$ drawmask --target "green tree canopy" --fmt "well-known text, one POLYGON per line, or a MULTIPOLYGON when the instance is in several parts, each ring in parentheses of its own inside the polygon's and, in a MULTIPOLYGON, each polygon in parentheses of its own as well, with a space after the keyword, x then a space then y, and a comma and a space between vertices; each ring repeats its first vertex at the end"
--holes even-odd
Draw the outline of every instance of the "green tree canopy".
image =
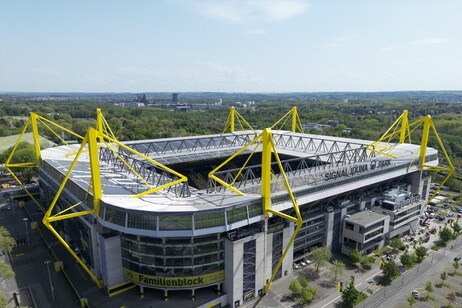
POLYGON ((336 261, 330 266, 329 270, 334 279, 334 281, 337 281, 337 279, 340 275, 340 277, 344 275, 346 268, 345 264, 341 262, 336 261))
POLYGON ((295 295, 299 294, 301 292, 302 288, 297 280, 292 280, 290 284, 289 285, 289 290, 295 295))
POLYGON ((354 307, 355 303, 356 304, 360 297, 361 292, 356 289, 352 280, 344 289, 342 292, 342 301, 343 307, 350 308, 354 307))
POLYGON ((399 275, 399 272, 397 267, 394 261, 392 259, 384 264, 382 269, 383 277, 383 283, 385 284, 389 284, 393 279, 399 275))
POLYGON ((413 305, 414 304, 418 301, 414 298, 414 297, 413 295, 412 295, 408 297, 407 300, 411 308, 413 305))
POLYGON ((431 281, 427 281, 425 287, 426 292, 427 290, 427 298, 431 296, 430 295, 434 290, 434 289, 433 285, 431 281))
POLYGON ((0 251, 7 252, 11 252, 13 248, 16 244, 15 240, 11 237, 9 232, 5 227, 1 226, 0 227, 0 251))
POLYGON ((412 267, 414 263, 413 259, 408 253, 404 253, 404 254, 400 256, 400 260, 403 266, 407 269, 411 268, 412 267))
POLYGON ((312 249, 311 254, 311 258, 316 265, 316 271, 319 271, 319 267, 324 265, 332 258, 332 254, 327 247, 317 247, 312 249))
POLYGON ((420 263, 425 257, 427 253, 427 248, 423 246, 419 246, 415 248, 415 252, 417 257, 417 261, 420 263))
POLYGON ((356 264, 361 262, 362 258, 362 255, 358 249, 354 249, 350 254, 350 257, 353 264, 356 265, 356 264))
POLYGON ((448 227, 445 227, 441 230, 440 234, 440 238, 445 244, 453 238, 453 235, 451 231, 448 227))

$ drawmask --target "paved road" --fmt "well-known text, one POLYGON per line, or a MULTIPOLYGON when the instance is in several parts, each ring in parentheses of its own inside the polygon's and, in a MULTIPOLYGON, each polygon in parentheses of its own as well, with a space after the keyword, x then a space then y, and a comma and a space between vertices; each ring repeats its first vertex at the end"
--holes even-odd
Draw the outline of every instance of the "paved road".
POLYGON ((409 297, 413 289, 423 282, 428 281, 431 276, 440 271, 443 266, 452 264, 452 261, 456 255, 462 254, 462 245, 453 250, 447 249, 448 250, 431 251, 429 256, 420 264, 415 266, 410 270, 403 273, 400 277, 393 281, 391 285, 383 288, 372 295, 365 301, 359 305, 359 307, 378 308, 382 308, 394 307, 405 298, 409 297))

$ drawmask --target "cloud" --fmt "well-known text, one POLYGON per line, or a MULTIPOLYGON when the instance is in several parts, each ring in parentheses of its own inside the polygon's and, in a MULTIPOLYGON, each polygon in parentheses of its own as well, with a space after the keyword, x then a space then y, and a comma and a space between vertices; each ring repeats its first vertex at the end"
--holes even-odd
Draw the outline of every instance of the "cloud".
POLYGON ((449 40, 446 38, 429 38, 427 39, 422 39, 413 41, 408 44, 411 45, 430 45, 443 43, 449 40))
POLYGON ((257 35, 262 35, 266 34, 266 31, 261 29, 250 29, 245 31, 246 34, 257 35))
POLYGON ((326 46, 330 48, 338 48, 344 45, 348 42, 358 37, 355 35, 347 35, 349 36, 344 36, 335 38, 330 41, 326 46))
POLYGON ((382 52, 388 52, 401 49, 406 48, 413 46, 422 46, 440 44, 449 41, 449 39, 447 38, 424 38, 426 39, 422 39, 411 41, 406 43, 393 45, 388 46, 381 49, 382 52))
POLYGON ((229 23, 240 24, 247 24, 257 22, 272 22, 285 20, 304 13, 310 8, 310 4, 303 0, 236 0, 232 1, 228 0, 178 0, 183 4, 191 7, 200 14, 209 18, 218 19, 229 23))

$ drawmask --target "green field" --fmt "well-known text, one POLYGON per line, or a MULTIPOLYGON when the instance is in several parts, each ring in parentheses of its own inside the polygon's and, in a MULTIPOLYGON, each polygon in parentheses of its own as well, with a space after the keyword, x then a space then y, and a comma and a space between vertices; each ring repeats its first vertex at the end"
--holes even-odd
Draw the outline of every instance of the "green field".
MULTIPOLYGON (((0 137, 0 153, 1 153, 6 150, 12 146, 14 146, 18 139, 20 135, 11 135, 13 136, 0 137)), ((46 139, 47 138, 40 137, 40 144, 42 148, 48 148, 56 145, 56 144, 46 139)), ((32 144, 33 144, 33 136, 32 132, 28 132, 30 133, 25 133, 23 136, 22 141, 26 141, 32 144)))

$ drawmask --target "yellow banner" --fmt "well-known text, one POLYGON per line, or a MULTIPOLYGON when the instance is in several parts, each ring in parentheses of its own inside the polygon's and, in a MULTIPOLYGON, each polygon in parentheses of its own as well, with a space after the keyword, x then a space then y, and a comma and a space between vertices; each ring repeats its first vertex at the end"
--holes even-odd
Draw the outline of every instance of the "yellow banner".
POLYGON ((131 281, 135 283, 142 284, 148 286, 166 288, 185 288, 201 286, 212 284, 219 282, 224 280, 225 276, 223 271, 198 276, 180 277, 168 277, 152 276, 139 273, 123 268, 123 274, 124 278, 131 281))

